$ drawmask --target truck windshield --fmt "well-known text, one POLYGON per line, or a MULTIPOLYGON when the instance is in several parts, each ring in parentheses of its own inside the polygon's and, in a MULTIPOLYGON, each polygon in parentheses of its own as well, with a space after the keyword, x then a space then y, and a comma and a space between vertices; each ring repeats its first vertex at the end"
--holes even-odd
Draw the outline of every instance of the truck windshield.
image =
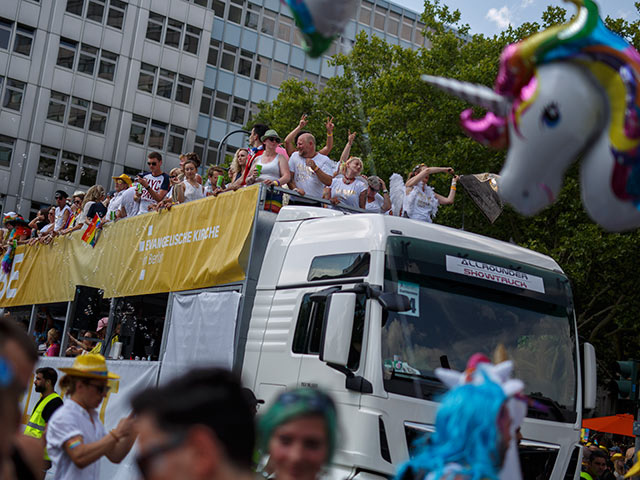
POLYGON ((408 295, 413 310, 401 313, 384 313, 382 333, 382 361, 386 391, 435 400, 444 389, 433 372, 438 366, 463 371, 469 357, 477 351, 489 355, 500 346, 505 348, 509 359, 514 360, 516 376, 525 382, 525 392, 535 400, 538 407, 529 409, 529 416, 563 422, 575 422, 576 371, 574 357, 573 315, 567 290, 562 288, 563 280, 568 289, 565 277, 553 271, 549 274, 509 262, 477 252, 461 251, 452 247, 420 240, 392 237, 387 248, 384 290, 408 295), (545 287, 535 287, 536 292, 459 273, 447 266, 447 257, 472 259, 496 270, 526 272, 527 280, 537 279, 545 287))

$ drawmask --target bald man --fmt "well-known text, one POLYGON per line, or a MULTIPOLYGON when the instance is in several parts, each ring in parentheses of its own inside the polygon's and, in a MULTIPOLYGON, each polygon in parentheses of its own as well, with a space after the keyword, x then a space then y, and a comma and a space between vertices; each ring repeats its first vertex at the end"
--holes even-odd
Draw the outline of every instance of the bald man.
POLYGON ((318 198, 322 198, 323 190, 325 186, 330 186, 338 165, 326 156, 316 151, 316 141, 314 136, 309 133, 304 133, 298 137, 296 144, 296 150, 291 156, 289 160, 289 167, 292 174, 292 178, 289 183, 289 187, 301 195, 318 198))

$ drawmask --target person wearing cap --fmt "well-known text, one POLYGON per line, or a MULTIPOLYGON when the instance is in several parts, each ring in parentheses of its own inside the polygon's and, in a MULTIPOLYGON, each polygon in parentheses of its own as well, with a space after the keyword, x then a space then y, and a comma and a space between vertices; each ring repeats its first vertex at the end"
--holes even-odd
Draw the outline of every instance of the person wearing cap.
POLYGON ((52 461, 55 472, 53 478, 63 480, 86 480, 99 478, 99 459, 106 456, 111 462, 119 463, 129 452, 136 438, 134 427, 134 420, 131 415, 120 420, 115 428, 107 432, 100 420, 97 409, 105 398, 109 389, 108 381, 118 379, 118 375, 108 371, 105 359, 101 354, 86 354, 76 358, 72 367, 59 368, 65 375, 60 382, 61 386, 68 393, 64 405, 57 410, 50 419, 46 433, 47 450, 52 461))
POLYGON ((124 173, 120 175, 112 178, 114 182, 115 192, 113 196, 109 201, 107 208, 107 212, 106 216, 107 220, 115 220, 117 217, 117 213, 122 203, 123 197, 123 193, 132 186, 132 181, 130 177, 124 173))
POLYGON ((261 138, 264 145, 264 151, 256 160, 253 164, 249 175, 247 179, 247 184, 251 184, 259 182, 269 186, 280 186, 288 183, 291 177, 287 160, 284 156, 276 151, 281 141, 277 132, 273 129, 268 129, 261 138))
POLYGON ((108 317, 102 317, 98 322, 96 333, 97 336, 100 340, 93 347, 88 353, 97 354, 101 353, 102 349, 103 342, 105 338, 108 322, 108 317))
POLYGON ((67 204, 68 194, 62 190, 57 190, 55 193, 55 199, 56 203, 54 227, 54 234, 60 233, 64 229, 68 222, 69 218, 72 214, 71 209, 67 204))
POLYGON ((388 190, 383 180, 376 176, 369 176, 367 180, 368 182, 368 188, 366 198, 365 208, 368 213, 387 213, 391 208, 391 202, 388 190))
MULTIPOLYGON (((611 460, 613 464, 613 474, 616 480, 620 480, 623 479, 626 473, 627 469, 625 463, 625 459, 621 452, 616 452, 611 456, 611 460)), ((612 447, 611 451, 615 450, 612 447)))

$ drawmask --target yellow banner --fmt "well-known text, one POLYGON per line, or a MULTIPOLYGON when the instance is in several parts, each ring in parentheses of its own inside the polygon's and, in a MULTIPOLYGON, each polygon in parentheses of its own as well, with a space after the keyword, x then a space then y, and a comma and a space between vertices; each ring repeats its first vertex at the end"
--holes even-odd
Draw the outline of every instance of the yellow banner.
POLYGON ((121 220, 113 224, 107 223, 101 231, 95 247, 83 242, 81 231, 56 239, 50 245, 18 246, 11 272, 0 276, 0 306, 4 307, 69 301, 73 301, 76 284, 103 289, 105 298, 188 290, 241 281, 245 279, 246 259, 242 254, 245 244, 249 241, 259 195, 259 187, 253 187, 176 206, 169 210, 121 220))

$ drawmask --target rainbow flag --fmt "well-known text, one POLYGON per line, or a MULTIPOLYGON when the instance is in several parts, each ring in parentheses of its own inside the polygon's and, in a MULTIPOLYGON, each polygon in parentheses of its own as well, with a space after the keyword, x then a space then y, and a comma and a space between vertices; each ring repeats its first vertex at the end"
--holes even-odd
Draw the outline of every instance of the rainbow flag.
POLYGON ((87 243, 94 247, 96 243, 98 234, 98 230, 101 226, 101 220, 98 214, 96 214, 87 229, 82 236, 82 240, 87 243))

